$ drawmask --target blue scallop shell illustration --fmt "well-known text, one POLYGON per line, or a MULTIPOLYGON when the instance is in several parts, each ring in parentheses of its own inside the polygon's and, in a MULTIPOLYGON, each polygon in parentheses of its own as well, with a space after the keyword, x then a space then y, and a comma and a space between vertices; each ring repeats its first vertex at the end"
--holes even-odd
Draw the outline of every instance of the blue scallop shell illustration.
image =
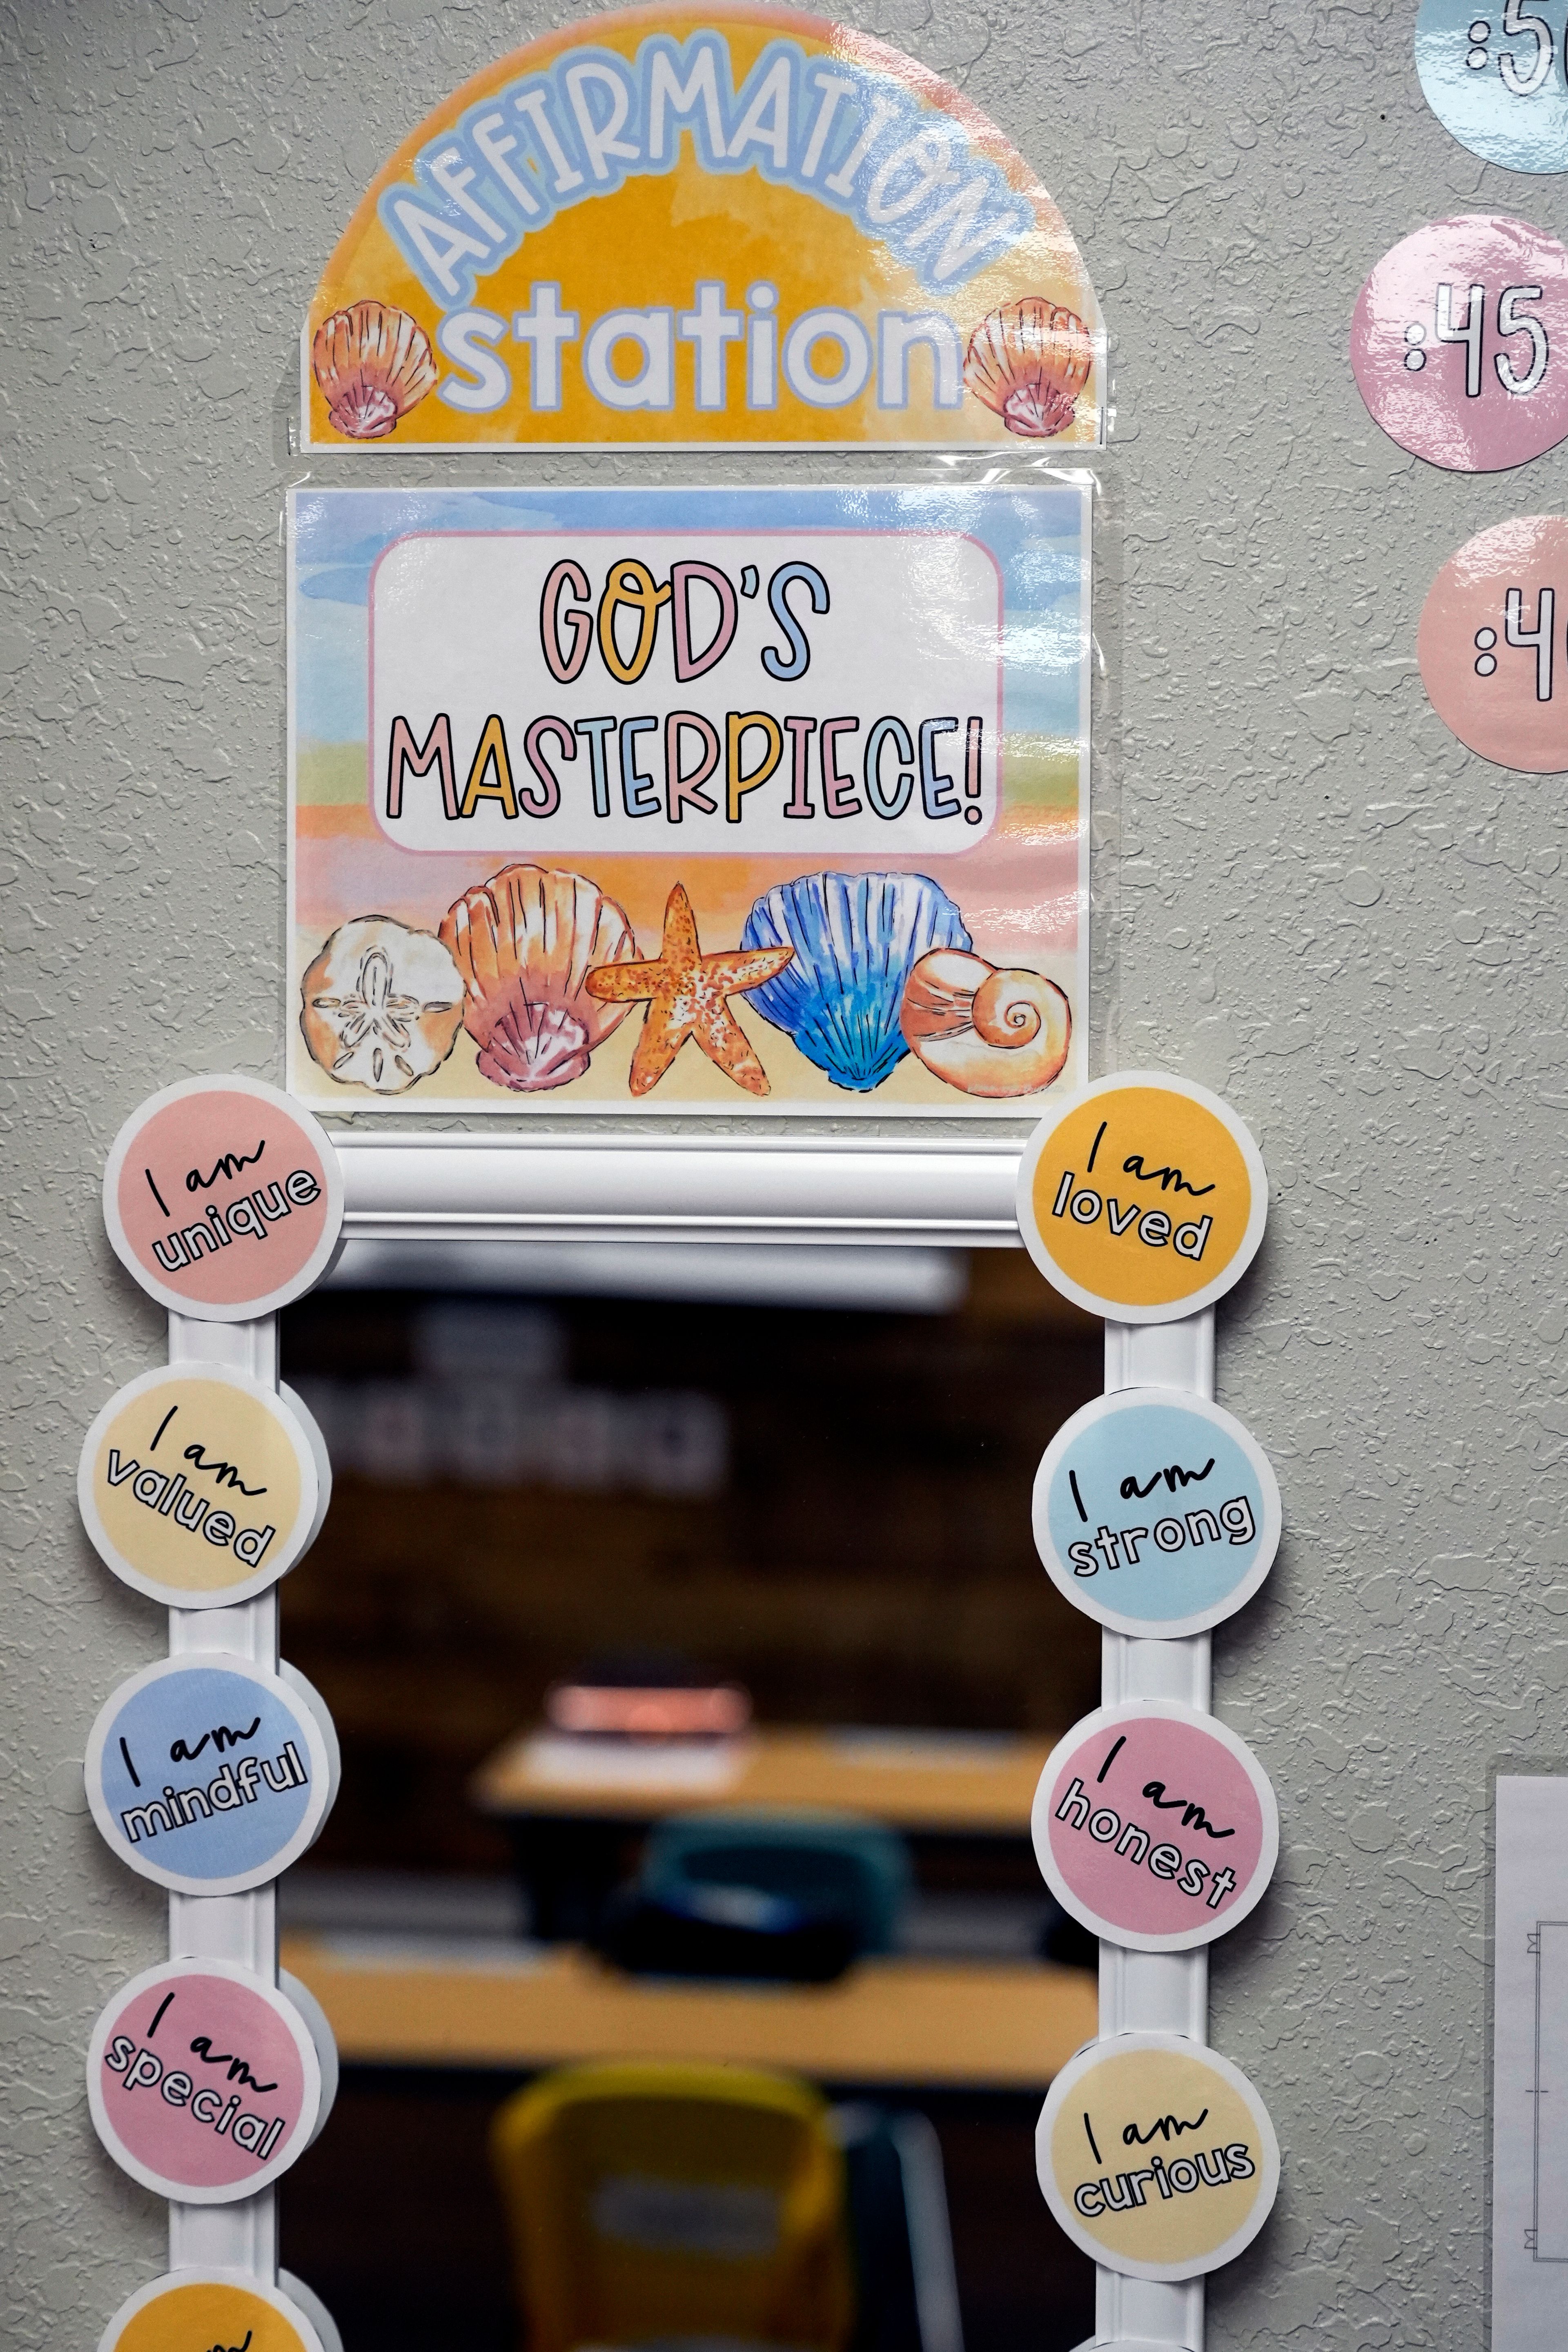
POLYGON ((973 945, 958 907, 932 880, 915 873, 850 874, 822 873, 777 886, 754 903, 742 933, 742 949, 789 944, 795 959, 772 980, 749 993, 747 1002, 793 1038, 800 1051, 837 1086, 862 1093, 879 1086, 908 1051, 898 1018, 904 989, 914 962, 933 949, 973 945))

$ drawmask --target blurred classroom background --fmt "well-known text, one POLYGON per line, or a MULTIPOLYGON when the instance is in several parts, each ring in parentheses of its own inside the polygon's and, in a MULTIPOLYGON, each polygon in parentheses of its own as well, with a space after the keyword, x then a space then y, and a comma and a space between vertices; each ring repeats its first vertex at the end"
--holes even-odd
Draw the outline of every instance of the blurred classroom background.
POLYGON ((283 1375, 316 1413, 333 1459, 333 1502, 318 1544, 281 1587, 283 1654, 321 1691, 342 1741, 342 1789, 321 1841, 281 1885, 284 1964, 321 1999, 341 2045, 342 2083, 329 2127, 281 2186, 282 2260, 325 2298, 352 2352, 567 2352, 574 2343, 784 2343, 837 2352, 1066 2352, 1093 2332, 1093 2272, 1050 2222, 1033 2179, 1033 2124, 1052 2072, 1094 2029, 1093 1945, 1050 1904, 1028 1846, 1028 1801, 1052 1739, 1099 1700, 1099 1635, 1056 1594, 1032 1548, 1028 1501, 1037 1460, 1059 1423, 1101 1389, 1100 1328, 1050 1294, 1022 1252, 356 1244, 326 1286, 283 1316, 283 1375))

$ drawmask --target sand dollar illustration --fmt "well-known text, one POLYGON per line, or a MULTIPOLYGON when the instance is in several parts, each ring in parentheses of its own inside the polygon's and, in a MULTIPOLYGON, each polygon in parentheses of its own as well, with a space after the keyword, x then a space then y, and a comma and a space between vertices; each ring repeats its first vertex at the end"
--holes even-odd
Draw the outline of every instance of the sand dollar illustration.
POLYGON ((130 2297, 114 2315, 100 2340, 97 2352, 212 2352, 212 2347, 246 2347, 246 2352, 328 2352, 323 2337, 312 2317, 284 2288, 236 2273, 184 2270, 159 2277, 130 2297))
POLYGON ((251 2195, 287 2170, 310 2142, 321 2102, 321 2066, 308 2025, 284 1995, 252 1972, 225 1960, 172 1961, 144 1972, 118 1991, 100 2014, 89 2045, 86 2074, 93 2124, 108 2152, 132 2177, 158 2194, 191 2204, 224 2203, 251 2195))
POLYGON ((1268 1459, 1239 1422, 1208 1400, 1182 1391, 1144 1387, 1096 1398, 1067 1422, 1047 1448, 1034 1484, 1033 1521, 1037 1549, 1054 1582, 1074 1606, 1116 1632, 1171 1640, 1208 1629, 1240 1609, 1258 1589, 1273 1563, 1282 1527, 1279 1488, 1268 1459))
POLYGON ((226 1076, 186 1080, 149 1097, 122 1126, 109 1154, 102 1191, 106 1227, 117 1255, 141 1286, 168 1308, 205 1320, 248 1320, 275 1310, 308 1290, 326 1269, 337 1246, 342 1218, 342 1181, 335 1151, 320 1122, 281 1091, 252 1077, 226 1076))
POLYGON ((1031 1829, 1038 1864, 1056 1898, 1090 1932, 1131 1949, 1182 1951, 1213 1941, 1248 1914, 1263 1895, 1279 1857, 1279 1819, 1272 1788, 1252 1751, 1227 1726, 1175 1700, 1138 1699, 1101 1707, 1081 1720, 1052 1750, 1037 1784, 1031 1829))
POLYGON ((1018 1172, 1017 1208, 1021 1234, 1038 1268, 1058 1291, 1091 1313, 1130 1323, 1161 1323, 1197 1312, 1230 1289, 1246 1271, 1261 1242, 1268 1207, 1268 1179, 1256 1144, 1243 1122, 1220 1098, 1189 1081, 1157 1073, 1128 1072, 1096 1081, 1041 1123, 1026 1149, 1018 1172))
POLYGON ((1239 2069, 1207 2047, 1178 2035, 1134 2032, 1095 2042, 1078 2053, 1053 2081, 1037 2128, 1037 2167, 1041 2188, 1052 2214, 1071 2240, 1098 2263, 1127 2276, 1177 2281, 1205 2274, 1234 2258, 1258 2235, 1274 2203, 1280 2172, 1278 2141, 1263 2103, 1239 2069))
POLYGON ((316 1454, 308 1433, 276 1394, 232 1367, 175 1365, 149 1371, 120 1391, 99 1412, 86 1436, 79 1465, 78 1499, 85 1528, 103 1560, 123 1582, 172 1608, 230 1606, 268 1588, 302 1555, 315 1529, 321 1488, 316 1454))
POLYGON ((100 1711, 89 1739, 84 1769, 89 1805, 100 1832, 126 1866, 175 1891, 202 1895, 231 1894, 268 1883, 308 1848, 321 1827, 332 1791, 327 1745, 311 1707, 279 1676, 236 1656, 213 1652, 158 1661, 124 1682, 100 1711))

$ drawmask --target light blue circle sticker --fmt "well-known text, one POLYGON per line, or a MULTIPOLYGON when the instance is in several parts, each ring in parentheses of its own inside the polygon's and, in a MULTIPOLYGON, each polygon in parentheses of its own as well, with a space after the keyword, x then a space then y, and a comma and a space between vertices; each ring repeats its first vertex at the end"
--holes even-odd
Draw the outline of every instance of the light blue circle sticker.
POLYGON ((1469 152, 1488 161, 1520 173, 1556 173, 1568 169, 1568 0, 1422 0, 1416 22, 1415 53, 1418 76, 1428 104, 1447 131, 1469 152))
POLYGON ((85 1759, 87 1795, 98 1828, 121 1861, 142 1875, 175 1891, 205 1895, 237 1893, 268 1883, 310 1846, 322 1824, 333 1793, 328 1745, 311 1706, 279 1676, 227 1654, 212 1653, 157 1662, 120 1686, 96 1718, 85 1759))
POLYGON ((1034 1487, 1033 1519, 1036 1544, 1051 1579, 1073 1605, 1112 1631, 1173 1639, 1204 1631, 1238 1611, 1260 1586, 1273 1563, 1281 1530, 1280 1490, 1268 1458, 1238 1421, 1209 1401, 1184 1391, 1137 1387, 1098 1398, 1063 1424, 1042 1460, 1034 1487))

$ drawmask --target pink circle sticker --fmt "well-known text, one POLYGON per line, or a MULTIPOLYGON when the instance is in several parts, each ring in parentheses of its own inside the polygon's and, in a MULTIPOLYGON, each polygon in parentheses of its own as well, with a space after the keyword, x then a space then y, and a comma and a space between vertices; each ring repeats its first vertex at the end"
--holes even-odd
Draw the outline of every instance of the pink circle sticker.
POLYGON ((1103 1707, 1083 1719, 1051 1752, 1037 1790, 1031 1823, 1037 1859, 1052 1893, 1081 1924, 1109 1941, 1139 1950, 1181 1950, 1213 1941, 1252 1910, 1268 1885, 1279 1853, 1278 1811, 1270 1784, 1247 1745, 1215 1719, 1174 1701, 1138 1700, 1103 1707))
POLYGON ((308 2025, 283 1995, 249 1971, 226 1961, 171 1962, 146 1971, 121 1989, 99 2018, 87 2057, 89 2098, 95 2127, 111 2157, 142 2185, 171 2199, 192 2203, 223 2203, 251 2195, 287 2169, 310 2139, 321 2099, 321 2067, 308 2025))
POLYGON ((1375 267, 1360 290, 1352 321, 1351 359, 1361 394, 1376 422, 1398 444, 1429 463, 1453 470, 1489 473, 1531 460, 1568 436, 1568 251, 1555 239, 1517 218, 1468 214, 1428 225, 1394 247, 1375 267))
POLYGON ((1568 520, 1540 516, 1514 519, 1472 537, 1442 568, 1427 594, 1417 633, 1418 659, 1427 696, 1445 724, 1468 748, 1499 765, 1538 774, 1568 770, 1568 520))
POLYGON ((107 1230, 116 1253, 141 1286, 166 1307, 202 1320, 243 1320, 270 1312, 307 1291, 325 1270, 337 1245, 342 1217, 342 1173, 331 1143, 317 1119, 277 1088, 249 1077, 227 1076, 184 1081, 148 1098, 122 1127, 109 1155, 102 1192, 107 1230))

